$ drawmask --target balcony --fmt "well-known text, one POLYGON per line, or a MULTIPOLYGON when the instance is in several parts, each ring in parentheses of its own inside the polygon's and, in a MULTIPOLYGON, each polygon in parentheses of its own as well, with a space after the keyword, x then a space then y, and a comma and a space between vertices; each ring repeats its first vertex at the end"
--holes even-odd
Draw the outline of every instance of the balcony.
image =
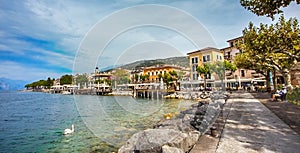
POLYGON ((262 76, 258 73, 254 71, 251 72, 252 77, 257 78, 262 76))
POLYGON ((256 73, 252 73, 252 76, 256 78, 261 76, 259 75, 261 74, 256 73))
POLYGON ((226 71, 225 75, 226 73, 226 76, 231 76, 232 74, 232 72, 230 71, 226 71))
POLYGON ((233 60, 232 55, 225 55, 224 58, 226 60, 232 60, 232 58, 233 60))

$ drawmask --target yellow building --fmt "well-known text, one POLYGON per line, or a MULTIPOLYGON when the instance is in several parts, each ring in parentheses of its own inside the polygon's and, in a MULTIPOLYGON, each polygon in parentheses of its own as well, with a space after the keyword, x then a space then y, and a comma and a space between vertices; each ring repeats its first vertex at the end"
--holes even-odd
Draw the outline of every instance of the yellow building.
POLYGON ((187 54, 189 58, 190 68, 191 71, 190 76, 191 80, 201 80, 198 73, 196 69, 197 69, 198 66, 202 66, 206 63, 213 63, 217 61, 223 61, 224 59, 223 54, 219 49, 210 47, 208 47, 206 48, 188 53, 187 54))
POLYGON ((170 71, 174 71, 178 72, 182 70, 182 68, 177 66, 169 65, 157 65, 155 66, 144 68, 143 73, 145 75, 149 75, 149 82, 157 82, 161 81, 159 79, 159 74, 163 75, 168 72, 169 73, 170 71))

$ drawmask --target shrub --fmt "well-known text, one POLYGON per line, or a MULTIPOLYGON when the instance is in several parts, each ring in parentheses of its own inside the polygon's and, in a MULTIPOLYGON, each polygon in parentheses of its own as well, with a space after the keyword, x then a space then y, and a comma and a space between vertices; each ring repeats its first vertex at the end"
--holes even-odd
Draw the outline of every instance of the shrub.
POLYGON ((288 101, 297 105, 300 105, 300 88, 298 87, 296 88, 294 88, 291 92, 290 90, 287 94, 287 99, 288 101))

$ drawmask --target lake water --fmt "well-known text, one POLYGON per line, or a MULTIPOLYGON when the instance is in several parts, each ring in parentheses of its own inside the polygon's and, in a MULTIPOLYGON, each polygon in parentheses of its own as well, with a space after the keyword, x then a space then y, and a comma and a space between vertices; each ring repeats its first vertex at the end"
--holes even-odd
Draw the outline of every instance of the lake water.
POLYGON ((116 152, 119 147, 124 144, 131 135, 137 132, 151 127, 158 121, 162 119, 164 113, 176 113, 189 107, 192 102, 183 100, 162 100, 140 99, 135 99, 131 97, 126 97, 79 95, 65 95, 28 92, 9 92, 5 93, 0 93, 0 152, 116 152), (70 128, 71 124, 75 124, 75 133, 65 136, 62 133, 65 128, 70 128))

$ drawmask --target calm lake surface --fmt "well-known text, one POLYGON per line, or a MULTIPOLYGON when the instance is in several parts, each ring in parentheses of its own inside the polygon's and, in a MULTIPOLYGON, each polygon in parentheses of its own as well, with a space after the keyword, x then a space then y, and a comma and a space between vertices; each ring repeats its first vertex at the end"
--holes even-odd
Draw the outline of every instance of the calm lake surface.
POLYGON ((0 94, 0 152, 111 152, 115 151, 127 141, 134 133, 148 128, 152 128, 153 124, 162 119, 164 113, 177 113, 189 107, 192 102, 183 100, 162 100, 140 99, 135 99, 131 97, 126 97, 79 95, 67 95, 27 92, 5 92, 0 94), (75 132, 70 135, 64 136, 62 131, 66 128, 70 128, 71 124, 75 124, 75 132))

